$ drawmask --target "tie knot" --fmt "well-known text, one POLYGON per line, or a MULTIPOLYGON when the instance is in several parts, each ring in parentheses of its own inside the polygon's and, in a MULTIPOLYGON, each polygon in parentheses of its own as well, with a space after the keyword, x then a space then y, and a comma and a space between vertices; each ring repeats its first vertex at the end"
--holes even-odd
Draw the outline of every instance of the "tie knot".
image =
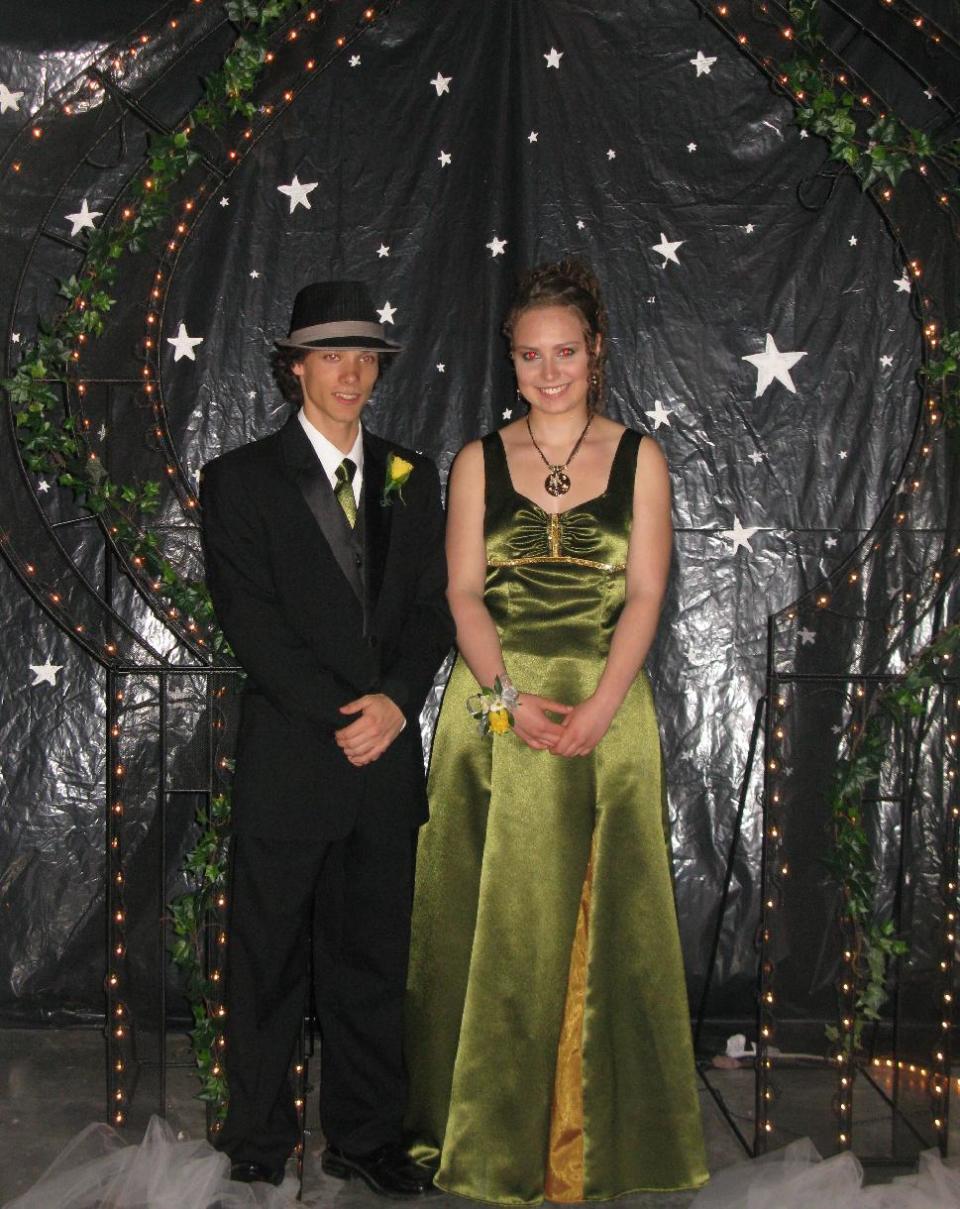
POLYGON ((349 458, 344 458, 336 469, 336 476, 337 484, 352 484, 357 468, 355 463, 349 458))

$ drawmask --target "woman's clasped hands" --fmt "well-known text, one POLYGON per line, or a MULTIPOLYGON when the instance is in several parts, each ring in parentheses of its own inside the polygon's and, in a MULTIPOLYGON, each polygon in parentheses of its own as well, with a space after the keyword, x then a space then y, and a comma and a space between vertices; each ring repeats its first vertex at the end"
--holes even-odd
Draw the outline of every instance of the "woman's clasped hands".
POLYGON ((548 750, 553 754, 563 756, 585 756, 591 753, 609 728, 615 712, 593 695, 575 706, 562 703, 534 694, 521 692, 514 714, 514 733, 533 750, 548 750))

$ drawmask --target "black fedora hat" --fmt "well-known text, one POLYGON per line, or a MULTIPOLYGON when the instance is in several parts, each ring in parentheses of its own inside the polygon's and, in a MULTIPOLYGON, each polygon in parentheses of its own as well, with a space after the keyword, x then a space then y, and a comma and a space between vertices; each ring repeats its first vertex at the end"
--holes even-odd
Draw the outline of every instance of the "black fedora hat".
POLYGON ((402 347, 385 339, 383 326, 364 283, 355 281, 312 282, 302 288, 295 297, 288 336, 275 342, 280 347, 307 350, 325 348, 355 349, 362 348, 385 353, 399 352, 402 347))

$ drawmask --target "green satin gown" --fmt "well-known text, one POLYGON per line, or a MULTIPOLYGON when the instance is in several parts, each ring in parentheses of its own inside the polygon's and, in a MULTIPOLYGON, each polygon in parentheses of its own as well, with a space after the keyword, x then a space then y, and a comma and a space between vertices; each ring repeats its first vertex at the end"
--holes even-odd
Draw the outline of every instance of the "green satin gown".
MULTIPOLYGON (((411 1082, 408 1122, 415 1155, 435 1168, 439 1187, 470 1198, 505 1204, 607 1199, 635 1190, 670 1190, 699 1186, 707 1177, 695 1083, 687 1001, 672 889, 659 735, 648 676, 638 675, 604 739, 588 758, 562 758, 530 749, 513 735, 481 737, 464 704, 477 686, 464 662, 457 658, 440 711, 429 776, 431 819, 420 833, 407 1010, 407 1060, 411 1082), (574 1074, 572 1111, 560 1107, 559 1055, 574 1074), (557 1154, 575 1157, 564 1195, 555 1195, 557 1154), (583 955, 580 993, 574 993, 575 936, 583 955)), ((604 493, 554 517, 514 490, 500 434, 485 437, 486 604, 497 626, 507 670, 521 689, 573 704, 590 695, 599 680, 623 603, 639 435, 627 429, 621 438, 604 493)))

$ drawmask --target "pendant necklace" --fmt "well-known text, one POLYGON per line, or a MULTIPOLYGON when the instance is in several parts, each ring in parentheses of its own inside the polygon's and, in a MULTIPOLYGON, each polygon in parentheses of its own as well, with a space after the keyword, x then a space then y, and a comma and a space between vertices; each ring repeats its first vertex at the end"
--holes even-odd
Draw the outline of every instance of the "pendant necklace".
POLYGON ((547 493, 554 497, 565 495, 570 490, 571 480, 567 472, 567 468, 576 455, 590 427, 593 416, 590 414, 584 427, 576 441, 570 453, 562 464, 551 464, 534 437, 528 415, 526 419, 526 424, 531 441, 549 471, 544 484, 547 493))

